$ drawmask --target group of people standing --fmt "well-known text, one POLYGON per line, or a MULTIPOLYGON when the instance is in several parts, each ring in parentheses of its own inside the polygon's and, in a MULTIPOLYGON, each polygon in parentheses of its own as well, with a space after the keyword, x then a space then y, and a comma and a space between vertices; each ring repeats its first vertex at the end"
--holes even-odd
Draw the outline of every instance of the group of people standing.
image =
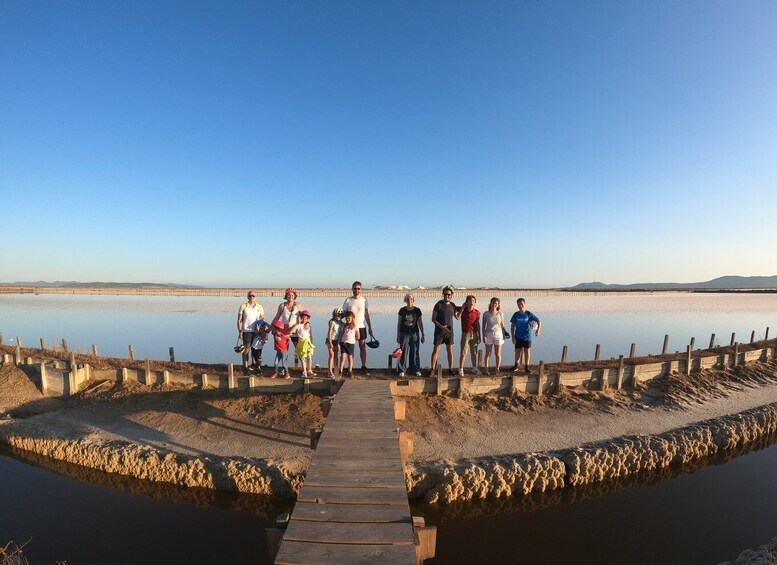
MULTIPOLYGON (((434 328, 431 367, 436 367, 441 346, 445 345, 449 372, 453 375, 454 320, 461 320, 460 354, 458 375, 463 377, 467 353, 470 354, 473 374, 482 375, 477 363, 477 352, 481 341, 485 346, 484 373, 490 374, 490 359, 493 351, 496 373, 501 369, 502 345, 509 339, 515 345, 515 361, 512 370, 529 372, 532 338, 540 335, 542 325, 540 319, 526 309, 526 302, 522 297, 517 300, 518 311, 512 315, 508 333, 499 298, 492 298, 487 311, 482 314, 476 309, 477 297, 468 295, 462 307, 452 303, 454 288, 446 285, 442 291, 442 299, 435 304, 431 317, 434 328)), ((261 374, 262 348, 271 333, 274 340, 275 359, 273 377, 289 378, 287 359, 290 343, 294 345, 295 355, 302 361, 303 377, 314 376, 312 362, 314 347, 309 313, 298 301, 296 290, 289 287, 271 323, 266 323, 262 306, 256 302, 256 292, 247 293, 247 301, 240 306, 237 319, 238 339, 242 344, 243 374, 261 374)), ((367 299, 362 294, 362 284, 356 280, 351 286, 352 296, 345 299, 342 308, 333 309, 325 341, 329 352, 328 367, 329 376, 333 378, 335 365, 341 374, 353 375, 355 347, 358 342, 362 373, 366 371, 368 337, 375 344, 367 299)), ((404 298, 405 306, 398 311, 397 340, 401 353, 397 368, 400 378, 410 373, 421 377, 420 346, 425 340, 422 312, 414 303, 414 296, 409 292, 404 298)))
MULTIPOLYGON (((518 311, 511 317, 509 334, 506 328, 499 298, 494 297, 490 301, 488 310, 482 314, 476 309, 476 296, 468 295, 463 306, 458 306, 452 302, 454 291, 452 285, 442 288, 442 298, 434 305, 431 317, 434 328, 431 362, 432 369, 436 368, 441 345, 445 345, 449 373, 453 375, 454 318, 461 321, 460 355, 458 375, 463 377, 467 353, 470 354, 473 374, 483 374, 477 364, 477 352, 481 341, 485 346, 484 373, 490 375, 490 361, 492 350, 495 357, 495 373, 500 372, 503 345, 508 338, 515 346, 515 362, 511 370, 519 372, 523 361, 523 371, 529 373, 530 353, 533 337, 541 335, 541 320, 526 309, 526 301, 522 297, 517 300, 518 311)), ((398 311, 397 340, 402 352, 397 368, 400 378, 409 373, 421 376, 420 358, 419 354, 420 344, 426 342, 421 310, 414 305, 414 295, 408 292, 404 298, 406 305, 398 311)))
MULTIPOLYGON (((294 344, 294 355, 300 359, 303 369, 302 377, 315 376, 312 361, 315 348, 310 321, 311 314, 298 301, 295 288, 287 288, 284 294, 284 301, 279 306, 271 323, 266 323, 262 306, 256 302, 256 291, 248 291, 247 301, 240 306, 237 318, 238 340, 242 342, 242 361, 244 374, 261 374, 262 349, 268 338, 268 334, 273 334, 275 354, 273 378, 280 377, 289 378, 288 363, 289 343, 294 344)), ((345 300, 342 308, 335 309, 329 323, 326 341, 329 352, 329 377, 334 376, 334 366, 339 355, 339 369, 341 374, 347 361, 349 374, 353 373, 353 359, 356 342, 359 346, 362 372, 366 372, 366 336, 374 337, 366 298, 362 294, 362 283, 356 280, 352 286, 352 296, 345 300)))

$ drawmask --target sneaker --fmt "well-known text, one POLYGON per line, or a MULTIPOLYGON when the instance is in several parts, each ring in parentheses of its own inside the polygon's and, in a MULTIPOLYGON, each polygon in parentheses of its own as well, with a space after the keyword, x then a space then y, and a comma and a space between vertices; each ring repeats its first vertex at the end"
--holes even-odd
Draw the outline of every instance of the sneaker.
POLYGON ((405 377, 405 373, 404 372, 400 372, 398 375, 399 378, 403 378, 405 377))
POLYGON ((460 377, 464 377, 464 372, 463 368, 460 368, 458 372, 458 376, 460 377))
POLYGON ((335 378, 335 374, 334 373, 330 371, 328 374, 328 378, 333 379, 335 378))
POLYGON ((274 379, 278 377, 278 373, 275 373, 275 372, 271 374, 270 378, 274 379))
POLYGON ((516 373, 521 371, 521 370, 520 366, 516 364, 516 365, 513 366, 512 371, 512 372, 516 372, 516 373))
POLYGON ((490 371, 487 367, 484 371, 484 373, 486 376, 490 375, 490 371))
POLYGON ((290 379, 290 374, 288 373, 287 372, 284 376, 285 379, 290 379))
POLYGON ((420 377, 422 376, 422 372, 421 371, 417 371, 415 374, 416 377, 420 377))
POLYGON ((309 377, 313 377, 317 375, 312 371, 308 371, 308 372, 307 376, 309 377))
POLYGON ((473 370, 473 373, 476 375, 481 375, 483 374, 481 370, 478 368, 476 366, 473 370))
POLYGON ((367 373, 368 375, 368 370, 367 368, 363 366, 360 370, 361 373, 366 375, 367 373))
POLYGON ((254 367, 254 373, 259 376, 262 376, 262 371, 260 366, 256 366, 258 367, 254 367))
POLYGON ((249 370, 247 366, 243 366, 242 369, 242 375, 247 376, 249 375, 249 370))

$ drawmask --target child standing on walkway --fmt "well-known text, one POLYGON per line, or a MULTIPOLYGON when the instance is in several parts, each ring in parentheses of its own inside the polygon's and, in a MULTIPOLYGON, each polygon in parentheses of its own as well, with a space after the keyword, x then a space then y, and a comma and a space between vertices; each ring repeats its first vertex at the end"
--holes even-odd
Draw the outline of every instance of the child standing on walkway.
POLYGON ((341 354, 339 366, 339 371, 342 376, 346 358, 349 366, 347 377, 353 377, 353 358, 357 331, 354 314, 351 312, 344 312, 345 322, 342 328, 340 336, 340 344, 341 354))
POLYGON ((307 310, 303 310, 300 315, 301 321, 293 327, 293 335, 297 337, 297 342, 295 348, 296 355, 301 360, 303 372, 302 377, 316 376, 312 368, 312 360, 315 347, 313 344, 312 330, 309 322, 311 313, 307 310))
POLYGON ((288 352, 289 344, 291 340, 289 336, 289 329, 279 320, 272 323, 272 331, 274 339, 274 348, 276 352, 275 361, 275 371, 270 378, 275 378, 281 376, 287 379, 290 378, 286 364, 286 356, 288 352))
POLYGON ((343 325, 342 316, 343 318, 343 308, 335 308, 332 313, 332 317, 329 322, 328 331, 326 341, 329 353, 328 366, 329 378, 334 378, 334 367, 338 359, 340 348, 339 340, 343 325))

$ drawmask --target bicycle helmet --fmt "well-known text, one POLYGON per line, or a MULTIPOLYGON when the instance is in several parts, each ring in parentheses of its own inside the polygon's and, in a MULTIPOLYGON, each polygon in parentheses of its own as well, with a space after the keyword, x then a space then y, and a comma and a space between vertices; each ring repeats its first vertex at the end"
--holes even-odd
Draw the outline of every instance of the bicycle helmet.
POLYGON ((286 289, 284 294, 284 298, 288 300, 288 297, 290 293, 294 293, 296 299, 297 295, 296 288, 290 287, 286 289))
POLYGON ((343 316, 344 314, 344 312, 342 308, 334 308, 332 312, 332 317, 343 316))

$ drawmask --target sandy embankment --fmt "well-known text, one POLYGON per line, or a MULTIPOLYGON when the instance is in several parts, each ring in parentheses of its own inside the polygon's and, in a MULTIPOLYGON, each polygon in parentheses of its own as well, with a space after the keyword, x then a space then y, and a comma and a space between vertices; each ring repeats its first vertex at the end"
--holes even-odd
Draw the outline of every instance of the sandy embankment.
MULTIPOLYGON (((655 380, 637 390, 603 393, 572 389, 553 396, 479 397, 474 398, 420 397, 411 399, 404 428, 415 432, 415 454, 406 474, 411 495, 434 502, 500 497, 597 482, 696 461, 777 433, 777 366, 757 363, 726 372, 709 371, 689 377, 675 374, 655 380)), ((181 485, 290 496, 299 491, 312 452, 308 446, 308 428, 323 422, 319 398, 312 395, 258 396, 221 391, 98 382, 66 401, 43 398, 25 373, 13 366, 0 367, 0 412, 11 416, 0 420, 0 441, 12 446, 95 469, 181 485)))

